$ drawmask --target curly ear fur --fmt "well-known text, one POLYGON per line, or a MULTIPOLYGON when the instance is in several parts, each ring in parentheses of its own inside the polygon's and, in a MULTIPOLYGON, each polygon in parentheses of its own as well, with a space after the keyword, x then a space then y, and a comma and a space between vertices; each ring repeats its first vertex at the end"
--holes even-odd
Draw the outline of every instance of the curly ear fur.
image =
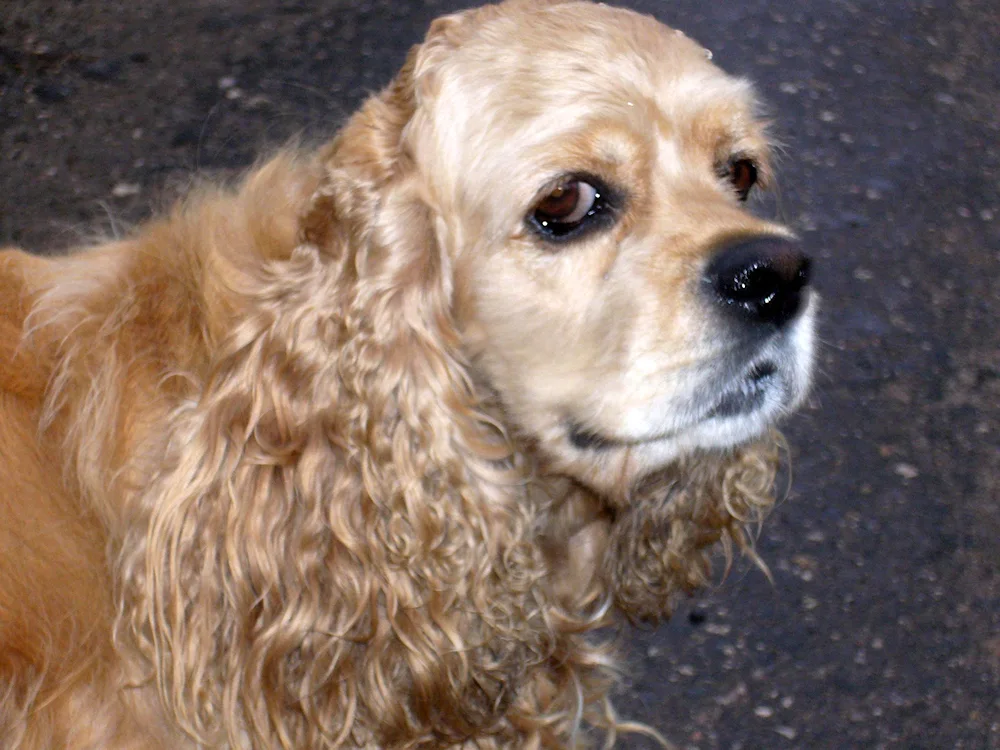
POLYGON ((773 505, 773 486, 778 460, 778 435, 772 435, 771 439, 735 449, 727 454, 698 454, 678 462, 640 488, 632 504, 618 515, 612 529, 604 563, 604 572, 619 608, 632 620, 656 621, 669 618, 678 593, 690 594, 710 581, 712 552, 721 541, 729 563, 734 545, 764 567, 754 553, 747 526, 760 523, 773 505))
POLYGON ((545 559, 534 540, 540 512, 539 493, 529 493, 523 463, 482 406, 461 358, 451 315, 448 259, 434 239, 430 210, 400 146, 413 95, 406 79, 413 57, 398 82, 359 112, 326 155, 326 176, 301 222, 300 244, 285 257, 246 261, 228 287, 235 324, 221 342, 199 399, 176 410, 163 468, 137 498, 132 517, 147 519, 127 533, 120 562, 118 640, 135 645, 141 670, 133 678, 155 682, 164 705, 182 727, 201 743, 262 747, 462 747, 473 737, 477 747, 563 747, 574 726, 607 692, 605 653, 584 643, 580 621, 560 614, 544 600, 545 559))

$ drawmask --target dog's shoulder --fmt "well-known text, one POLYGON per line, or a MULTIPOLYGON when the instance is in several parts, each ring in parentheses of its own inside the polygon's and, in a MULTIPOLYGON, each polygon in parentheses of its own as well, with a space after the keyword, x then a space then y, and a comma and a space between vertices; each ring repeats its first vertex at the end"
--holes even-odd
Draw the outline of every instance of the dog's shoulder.
POLYGON ((38 399, 51 392, 53 378, 83 394, 99 383, 128 382, 130 392, 161 393, 163 383, 178 374, 197 382, 211 367, 215 347, 255 303, 254 290, 264 267, 289 257, 298 241, 299 220, 321 178, 318 162, 308 155, 287 150, 254 168, 235 186, 201 185, 161 216, 144 223, 126 237, 98 243, 55 257, 39 257, 14 248, 0 249, 0 389, 38 399))
POLYGON ((39 281, 44 276, 50 261, 15 248, 2 248, 0 252, 0 389, 22 397, 38 399, 44 391, 47 374, 47 367, 34 349, 24 345, 24 330, 39 281))

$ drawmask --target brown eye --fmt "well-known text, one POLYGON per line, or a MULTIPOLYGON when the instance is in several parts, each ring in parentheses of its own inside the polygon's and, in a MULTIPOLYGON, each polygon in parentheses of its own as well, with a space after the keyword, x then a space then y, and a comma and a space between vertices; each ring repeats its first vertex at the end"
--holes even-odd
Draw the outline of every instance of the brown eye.
POLYGON ((736 191, 741 201, 746 201, 751 190, 757 182, 758 174, 757 168, 755 164, 751 159, 735 159, 729 163, 728 172, 726 176, 736 191))
POLYGON ((557 187, 537 204, 534 215, 539 224, 543 227, 548 227, 554 224, 576 224, 583 220, 594 207, 601 195, 595 187, 581 180, 575 180, 557 187))
POLYGON ((585 231, 603 225, 604 218, 611 218, 611 212, 604 212, 608 205, 608 197, 605 190, 595 178, 567 178, 541 198, 528 217, 528 223, 547 240, 560 240, 569 239, 585 231))

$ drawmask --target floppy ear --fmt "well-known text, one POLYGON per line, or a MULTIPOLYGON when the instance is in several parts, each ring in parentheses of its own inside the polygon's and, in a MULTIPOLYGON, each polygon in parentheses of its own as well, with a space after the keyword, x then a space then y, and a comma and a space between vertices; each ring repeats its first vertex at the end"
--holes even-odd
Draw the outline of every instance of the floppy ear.
POLYGON ((738 448, 724 454, 700 454, 681 461, 638 492, 631 505, 617 517, 612 527, 604 564, 605 575, 619 608, 632 620, 657 621, 669 617, 679 594, 690 594, 708 583, 711 575, 711 558, 720 541, 729 564, 734 546, 762 565, 753 550, 751 533, 747 527, 760 523, 773 504, 773 486, 777 465, 779 436, 775 434, 760 442, 738 448))
POLYGON ((576 633, 558 634, 537 599, 545 562, 532 540, 536 511, 518 459, 469 379, 451 314, 451 272, 448 255, 434 237, 434 210, 405 146, 418 97, 413 77, 423 58, 415 52, 391 88, 365 105, 322 156, 322 182, 301 219, 299 245, 283 257, 245 257, 236 282, 228 282, 234 322, 221 342, 198 399, 177 410, 162 471, 142 492, 132 513, 141 520, 123 542, 118 639, 133 645, 163 703, 183 728, 206 745, 278 747, 402 746, 415 738, 433 737, 444 746, 491 734, 554 746, 579 714, 577 694, 603 695, 596 685, 604 664, 576 633), (530 689, 520 687, 530 674, 543 674, 530 689))

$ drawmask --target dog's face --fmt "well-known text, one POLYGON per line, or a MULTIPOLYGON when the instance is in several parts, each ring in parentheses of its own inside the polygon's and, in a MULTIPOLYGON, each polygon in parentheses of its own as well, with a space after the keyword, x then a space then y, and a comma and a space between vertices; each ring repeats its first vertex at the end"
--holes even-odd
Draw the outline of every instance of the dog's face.
POLYGON ((597 4, 571 2, 551 4, 511 3, 441 24, 435 32, 448 54, 427 53, 417 115, 409 133, 412 151, 436 210, 438 238, 452 258, 458 319, 477 370, 499 393, 512 420, 543 449, 555 466, 603 492, 620 496, 640 477, 697 448, 725 448, 758 436, 801 399, 810 381, 814 299, 808 288, 808 263, 786 229, 750 215, 741 202, 769 178, 769 149, 749 85, 718 70, 700 45, 646 16, 597 4))

